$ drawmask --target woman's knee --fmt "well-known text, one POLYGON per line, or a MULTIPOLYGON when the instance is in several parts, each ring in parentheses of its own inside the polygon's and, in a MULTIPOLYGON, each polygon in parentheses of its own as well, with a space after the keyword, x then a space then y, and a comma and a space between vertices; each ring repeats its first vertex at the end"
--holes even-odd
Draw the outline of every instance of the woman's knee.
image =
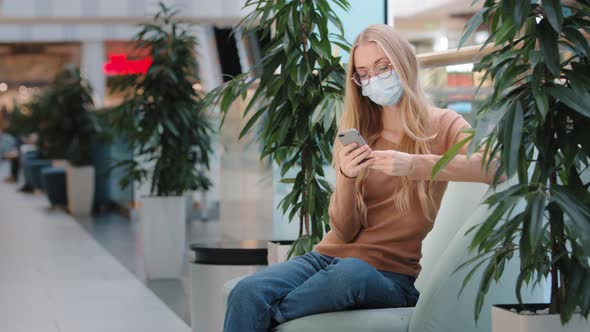
POLYGON ((261 295, 260 288, 261 282, 255 275, 251 275, 244 278, 239 281, 230 292, 228 299, 228 304, 237 304, 239 303, 254 304, 261 295))
POLYGON ((334 269, 341 277, 346 278, 348 282, 358 284, 366 282, 377 273, 378 275, 378 271, 369 264, 360 259, 354 258, 344 258, 338 260, 337 264, 335 264, 334 269))

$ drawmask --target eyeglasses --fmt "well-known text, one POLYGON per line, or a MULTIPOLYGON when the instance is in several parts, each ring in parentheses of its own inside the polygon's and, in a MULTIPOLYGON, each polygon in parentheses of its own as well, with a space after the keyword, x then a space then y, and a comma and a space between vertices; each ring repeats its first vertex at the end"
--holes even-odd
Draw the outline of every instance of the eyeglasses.
POLYGON ((362 87, 367 86, 370 82, 371 77, 377 77, 380 79, 384 79, 389 78, 394 70, 392 63, 384 64, 386 63, 382 63, 375 66, 373 70, 369 71, 357 71, 352 75, 352 79, 357 85, 362 87), (372 72, 372 76, 368 75, 372 72))

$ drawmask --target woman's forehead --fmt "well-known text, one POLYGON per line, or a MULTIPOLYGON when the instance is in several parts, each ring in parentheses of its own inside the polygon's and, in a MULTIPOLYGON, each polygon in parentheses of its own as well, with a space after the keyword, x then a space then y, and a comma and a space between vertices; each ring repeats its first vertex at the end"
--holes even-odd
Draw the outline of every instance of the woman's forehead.
POLYGON ((358 45, 354 50, 354 64, 355 68, 372 68, 376 62, 382 59, 387 59, 387 55, 383 50, 377 43, 373 42, 369 42, 358 45))

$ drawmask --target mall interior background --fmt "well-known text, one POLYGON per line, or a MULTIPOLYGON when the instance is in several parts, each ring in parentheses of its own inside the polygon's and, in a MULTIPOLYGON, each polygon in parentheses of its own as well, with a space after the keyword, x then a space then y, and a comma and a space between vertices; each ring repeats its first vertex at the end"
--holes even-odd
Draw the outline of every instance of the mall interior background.
MULTIPOLYGON (((0 110, 6 118, 16 104, 23 104, 45 88, 64 64, 73 63, 79 67, 94 89, 94 100, 97 112, 106 112, 121 101, 121 96, 108 91, 112 78, 140 64, 143 59, 132 54, 133 44, 129 41, 138 30, 137 25, 156 11, 156 2, 149 0, 0 0, 0 110)), ((240 239, 286 239, 296 237, 297 225, 285 223, 276 206, 289 187, 279 184, 276 169, 265 161, 259 161, 255 138, 252 134, 238 142, 237 133, 244 122, 240 113, 240 105, 236 105, 222 129, 215 137, 215 154, 210 172, 214 187, 207 193, 194 193, 194 224, 191 236, 201 239, 217 238, 240 239)), ((472 0, 428 0, 418 1, 378 0, 350 0, 351 9, 348 13, 336 8, 345 28, 345 36, 350 43, 358 32, 371 23, 393 24, 416 48, 417 54, 456 48, 466 22, 477 9, 470 7, 472 0)), ((207 92, 222 83, 225 77, 246 71, 260 55, 258 37, 237 34, 231 37, 229 32, 246 13, 242 8, 243 0, 178 0, 164 2, 182 9, 181 15, 194 24, 194 34, 199 42, 196 52, 201 81, 193 85, 196 90, 207 92)), ((454 109, 470 121, 474 107, 488 91, 488 85, 484 84, 477 98, 474 91, 480 82, 479 74, 471 72, 471 64, 423 70, 421 79, 436 106, 454 109)), ((125 221, 134 219, 134 203, 146 190, 147 186, 119 189, 117 172, 104 176, 103 185, 97 189, 103 202, 116 205, 129 213, 114 229, 103 230, 90 221, 84 221, 91 232, 119 233, 126 242, 132 235, 125 221)), ((106 155, 116 159, 130 155, 123 144, 115 140, 114 144, 104 147, 106 155)), ((487 38, 486 31, 475 32, 468 44, 482 44, 487 38)), ((170 288, 164 285, 167 290, 158 295, 173 297, 166 303, 182 302, 169 293, 169 288, 182 293, 182 285, 170 288)), ((215 109, 210 109, 211 121, 218 123, 221 115, 215 109)), ((109 248, 122 260, 133 254, 117 253, 118 248, 109 248)), ((104 233, 103 246, 114 246, 104 233)), ((186 319, 186 312, 178 308, 179 315, 186 319)), ((94 221, 112 218, 98 215, 94 221)))
MULTIPOLYGON (((20 104, 25 103, 48 84, 64 64, 71 63, 77 65, 93 87, 95 104, 99 112, 117 105, 122 97, 108 92, 112 76, 118 75, 142 59, 131 58, 132 48, 131 37, 138 31, 137 24, 156 9, 154 1, 146 0, 1 0, 0 8, 0 109, 10 113, 14 101, 20 104)), ((345 36, 350 43, 360 30, 371 23, 391 23, 416 47, 417 53, 446 50, 457 46, 465 23, 476 9, 470 7, 471 0, 413 1, 351 0, 351 10, 347 13, 334 5, 345 27, 345 36)), ((259 52, 255 45, 257 41, 254 36, 239 36, 243 39, 228 38, 230 30, 244 15, 242 0, 206 1, 177 0, 165 2, 183 9, 181 15, 194 23, 194 32, 199 42, 197 53, 201 82, 195 84, 195 88, 206 92, 222 83, 225 75, 235 75, 248 69, 259 52)), ((216 139, 216 156, 213 160, 211 176, 215 185, 205 198, 195 197, 209 207, 207 213, 224 217, 223 200, 249 205, 247 191, 272 180, 271 172, 263 171, 259 178, 247 179, 234 172, 244 171, 245 163, 255 171, 260 165, 255 154, 247 151, 256 148, 252 137, 238 143, 232 129, 239 127, 240 116, 230 116, 229 121, 216 139), (232 189, 229 193, 222 192, 221 181, 243 184, 243 190, 232 189), (238 164, 240 168, 232 171, 232 167, 238 164)), ((422 81, 435 104, 456 110, 469 119, 473 108, 475 87, 479 84, 478 75, 471 72, 471 64, 425 70, 422 74, 422 81)), ((128 205, 146 188, 118 189, 116 175, 108 178, 108 185, 102 189, 105 199, 128 205)), ((270 238, 272 227, 257 228, 232 226, 224 227, 228 236, 241 235, 247 237, 270 238)), ((110 146, 110 153, 117 157, 124 157, 126 152, 122 146, 110 146)), ((272 221, 271 209, 262 208, 257 217, 272 221)), ((473 43, 481 43, 487 38, 486 31, 474 34, 473 43)), ((214 121, 218 120, 219 114, 212 110, 211 116, 214 121)), ((276 223, 274 227, 283 227, 284 223, 276 223)), ((485 95, 485 86, 480 95, 485 95)))

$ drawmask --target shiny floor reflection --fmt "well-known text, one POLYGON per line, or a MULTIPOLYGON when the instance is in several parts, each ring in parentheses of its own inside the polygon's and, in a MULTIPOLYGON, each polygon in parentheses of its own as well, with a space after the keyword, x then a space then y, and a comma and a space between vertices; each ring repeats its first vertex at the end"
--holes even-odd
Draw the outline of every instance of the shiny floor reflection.
MULTIPOLYGON (((138 221, 130 220, 114 212, 108 212, 97 216, 77 219, 84 228, 112 255, 130 271, 134 274, 172 310, 189 325, 190 323, 190 283, 188 273, 188 263, 190 259, 187 249, 186 264, 180 279, 148 280, 144 273, 139 249, 136 244, 136 238, 138 234, 138 221)), ((187 246, 194 242, 205 241, 216 241, 221 239, 220 223, 216 220, 201 221, 197 219, 187 224, 187 246)))

